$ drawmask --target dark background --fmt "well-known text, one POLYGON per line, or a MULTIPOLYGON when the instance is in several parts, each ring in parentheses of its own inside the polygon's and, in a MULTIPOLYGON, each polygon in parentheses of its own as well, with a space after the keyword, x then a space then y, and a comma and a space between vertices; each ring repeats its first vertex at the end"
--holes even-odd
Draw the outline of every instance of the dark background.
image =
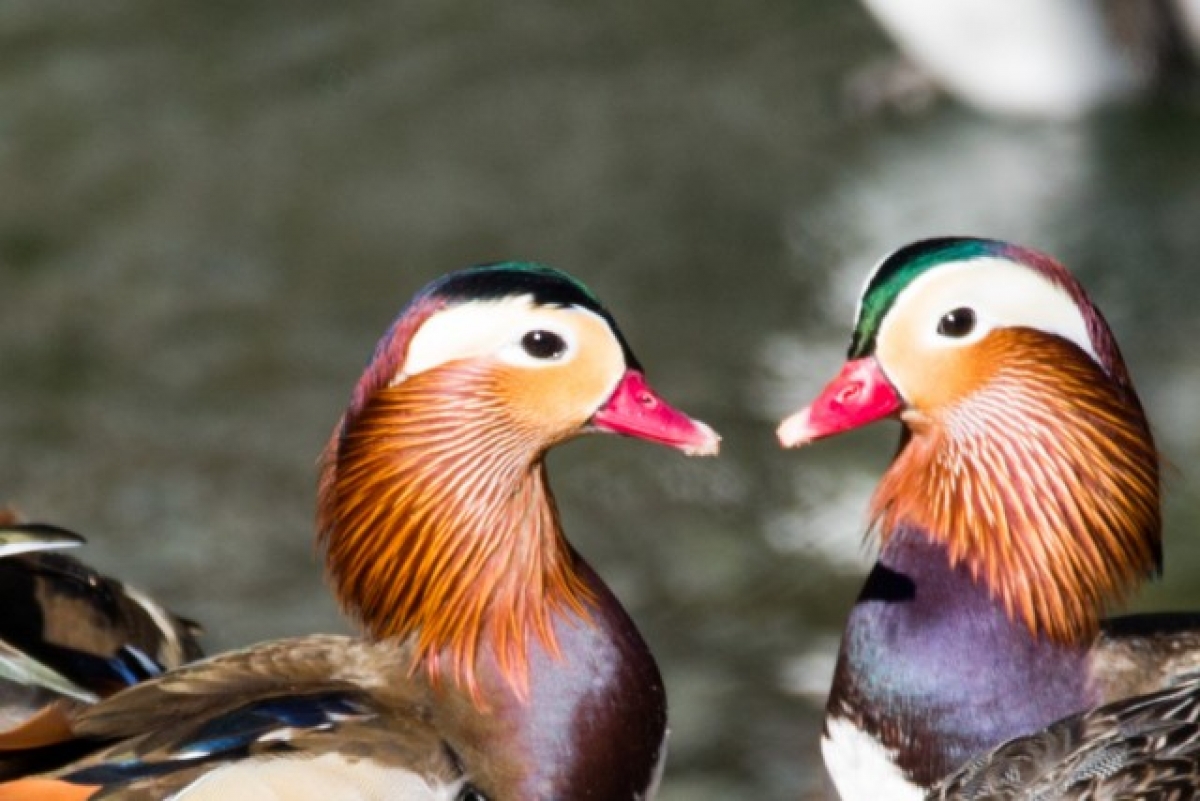
POLYGON ((772 433, 779 418, 807 400, 841 363, 859 283, 883 253, 922 235, 969 232, 1011 239, 1054 252, 1081 275, 1114 325, 1170 463, 1166 579, 1138 599, 1141 607, 1200 606, 1196 513, 1200 506, 1200 319, 1200 113, 1181 99, 1059 124, 990 121, 947 102, 919 115, 855 113, 844 85, 891 47, 856 4, 726 0, 714 2, 341 2, 75 3, 34 0, 0 5, 0 464, 0 499, 89 536, 84 556, 206 623, 212 651, 282 635, 344 628, 325 590, 311 542, 315 461, 376 338, 415 289, 438 274, 470 263, 505 258, 539 259, 575 272, 608 303, 662 394, 726 435, 721 459, 698 461, 636 443, 596 438, 566 447, 550 460, 568 532, 624 599, 660 657, 672 702, 672 749, 662 799, 791 798, 819 793, 818 719, 841 623, 871 558, 860 536, 866 497, 891 453, 896 431, 888 425, 799 453, 780 453, 772 433))

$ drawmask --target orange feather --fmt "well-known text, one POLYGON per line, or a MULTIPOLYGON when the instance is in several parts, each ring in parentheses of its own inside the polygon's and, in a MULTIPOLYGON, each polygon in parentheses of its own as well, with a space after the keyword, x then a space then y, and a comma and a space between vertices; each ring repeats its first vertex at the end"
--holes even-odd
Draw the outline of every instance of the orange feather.
POLYGON ((52 779, 31 778, 0 784, 0 801, 87 801, 103 788, 97 786, 72 784, 64 781, 52 779))
POLYGON ((502 375, 458 365, 422 373, 376 391, 338 432, 324 454, 317 524, 335 591, 343 607, 375 638, 415 638, 417 670, 423 668, 435 683, 447 674, 479 703, 477 664, 482 648, 490 650, 514 693, 524 698, 528 688, 528 644, 535 636, 551 654, 559 653, 553 627, 553 614, 566 610, 585 618, 590 592, 574 570, 573 556, 562 535, 555 506, 547 484, 542 456, 554 439, 545 429, 546 421, 523 420, 508 414, 502 375))
POLYGON ((1115 381, 1072 343, 1027 329, 1007 329, 994 332, 976 346, 974 389, 912 431, 878 487, 870 507, 874 527, 885 534, 904 524, 918 527, 946 546, 953 563, 965 562, 975 577, 987 585, 1011 618, 1023 620, 1032 632, 1064 643, 1084 641, 1094 636, 1107 603, 1123 599, 1144 577, 1158 569, 1161 523, 1158 455, 1145 416, 1122 371, 1115 381))
POLYGON ((70 711, 73 707, 72 703, 64 701, 50 703, 17 726, 0 732, 0 752, 31 749, 66 742, 75 736, 70 720, 70 711))

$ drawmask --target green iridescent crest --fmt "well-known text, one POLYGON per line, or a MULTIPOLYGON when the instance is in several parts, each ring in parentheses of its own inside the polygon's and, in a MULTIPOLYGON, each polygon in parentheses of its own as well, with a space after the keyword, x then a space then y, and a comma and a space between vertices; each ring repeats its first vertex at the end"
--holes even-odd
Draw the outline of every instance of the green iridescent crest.
POLYGON ((882 261, 868 279, 860 299, 856 323, 848 355, 850 359, 862 358, 873 353, 880 325, 900 294, 915 279, 929 270, 947 263, 1004 253, 1008 246, 998 241, 974 238, 947 237, 919 241, 900 249, 882 261))

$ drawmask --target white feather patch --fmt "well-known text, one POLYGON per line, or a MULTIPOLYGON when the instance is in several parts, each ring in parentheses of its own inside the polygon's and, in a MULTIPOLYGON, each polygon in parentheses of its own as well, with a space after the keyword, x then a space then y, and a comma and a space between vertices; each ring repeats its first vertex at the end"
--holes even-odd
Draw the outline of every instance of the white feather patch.
MULTIPOLYGON (((393 383, 452 361, 477 358, 490 355, 512 364, 534 368, 569 362, 577 352, 580 336, 577 319, 589 319, 600 322, 606 331, 609 325, 591 311, 577 307, 538 306, 530 294, 491 301, 478 301, 456 305, 433 315, 413 334, 402 370, 393 383), (552 360, 538 360, 525 354, 520 345, 522 335, 538 329, 552 332, 564 341, 566 349, 561 356, 552 360)), ((615 337, 611 337, 613 346, 617 347, 615 337)))
POLYGON ((824 761, 842 801, 919 801, 924 798, 924 791, 907 779, 894 761, 895 753, 845 719, 834 718, 826 720, 827 735, 822 739, 821 745, 824 761))
MULTIPOLYGON (((888 318, 898 318, 913 314, 925 319, 923 346, 933 348, 960 347, 983 338, 991 330, 1006 327, 1027 327, 1058 335, 1073 342, 1100 363, 1081 310, 1068 293, 1032 269, 1004 258, 987 256, 973 258, 957 263, 947 263, 914 279, 898 296, 888 318), (936 325, 942 315, 960 306, 970 306, 975 312, 979 321, 971 335, 960 339, 948 339, 936 334, 936 325)), ((878 335, 883 337, 888 326, 886 318, 878 335)))
POLYGON ((361 759, 349 760, 340 754, 333 753, 312 757, 271 758, 240 761, 214 770, 175 795, 170 801, 453 801, 461 784, 431 784, 423 777, 407 769, 383 766, 361 759))

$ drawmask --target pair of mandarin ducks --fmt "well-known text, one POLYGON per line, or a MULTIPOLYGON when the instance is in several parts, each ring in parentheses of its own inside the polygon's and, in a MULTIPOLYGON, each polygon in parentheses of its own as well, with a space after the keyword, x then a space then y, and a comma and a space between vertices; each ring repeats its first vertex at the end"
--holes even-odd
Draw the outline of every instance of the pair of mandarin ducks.
MULTIPOLYGON (((658 667, 631 618, 563 535, 543 460, 549 448, 587 432, 616 432, 698 454, 715 454, 719 436, 656 395, 611 315, 581 283, 547 266, 507 262, 454 272, 420 291, 381 339, 323 455, 316 526, 337 600, 364 630, 364 637, 314 636, 275 641, 197 661, 195 626, 52 550, 78 543, 68 531, 7 520, 0 534, 4 586, 29 586, 0 632, 9 726, 0 736, 0 801, 179 799, 629 800, 654 798, 666 755, 667 701, 658 667)), ((900 447, 870 503, 881 552, 847 624, 826 713, 822 752, 843 799, 972 798, 1188 798, 1200 789, 1200 617, 1166 614, 1102 620, 1105 605, 1123 598, 1161 565, 1158 451, 1114 337, 1076 279, 1047 255, 996 241, 960 238, 919 241, 885 258, 865 283, 846 365, 814 402, 779 426, 781 444, 791 448, 890 417, 904 424, 900 447)))

